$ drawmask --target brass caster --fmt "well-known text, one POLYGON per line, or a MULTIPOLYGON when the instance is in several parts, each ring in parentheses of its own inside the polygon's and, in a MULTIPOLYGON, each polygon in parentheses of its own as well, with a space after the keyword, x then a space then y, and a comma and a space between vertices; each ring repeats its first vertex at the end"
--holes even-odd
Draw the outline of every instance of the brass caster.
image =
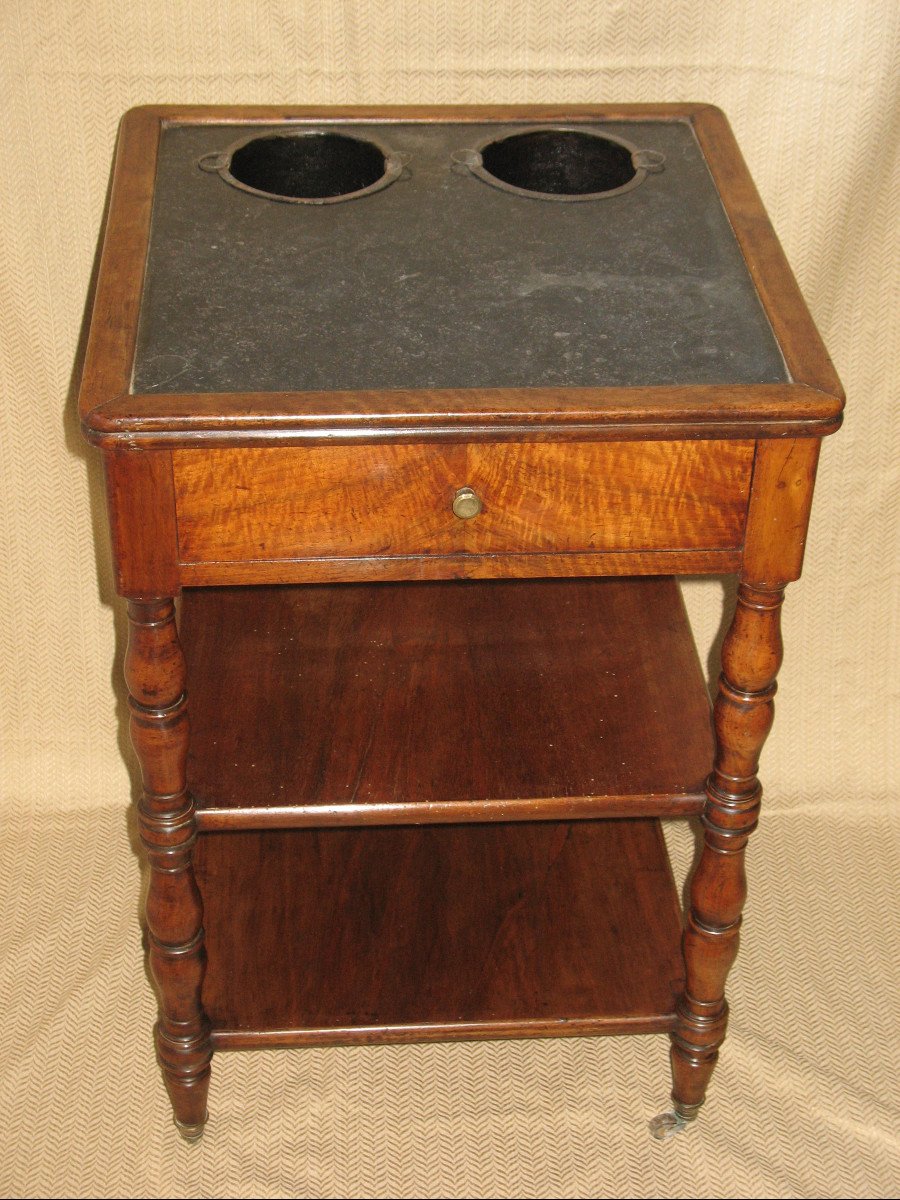
POLYGON ((174 1122, 183 1140, 189 1144, 195 1144, 201 1140, 208 1117, 208 1112, 201 1123, 195 1124, 187 1124, 180 1122, 176 1117, 174 1122))
POLYGON ((649 1123, 649 1129, 652 1137, 658 1140, 669 1140, 688 1126, 688 1120, 676 1111, 667 1111, 653 1118, 649 1123))

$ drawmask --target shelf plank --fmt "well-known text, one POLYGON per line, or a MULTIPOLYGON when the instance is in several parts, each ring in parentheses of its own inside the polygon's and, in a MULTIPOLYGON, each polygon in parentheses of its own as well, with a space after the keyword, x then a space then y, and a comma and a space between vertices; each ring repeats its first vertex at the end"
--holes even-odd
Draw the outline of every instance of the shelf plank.
POLYGON ((713 752, 709 701, 678 587, 671 578, 643 578, 294 586, 185 590, 182 617, 192 728, 188 775, 201 829, 662 815, 700 811, 713 752))
POLYGON ((549 822, 277 831, 203 834, 194 853, 203 901, 208 963, 203 996, 220 1047, 659 1031, 670 1027, 683 981, 680 908, 658 821, 646 819, 605 822, 549 822))

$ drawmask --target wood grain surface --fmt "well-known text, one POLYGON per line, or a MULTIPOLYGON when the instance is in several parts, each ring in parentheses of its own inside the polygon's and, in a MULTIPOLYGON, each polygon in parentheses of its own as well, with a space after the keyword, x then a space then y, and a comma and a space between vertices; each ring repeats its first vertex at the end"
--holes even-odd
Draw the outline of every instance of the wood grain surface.
POLYGON ((148 451, 117 448, 103 454, 107 506, 116 589, 119 594, 134 599, 153 599, 175 596, 180 589, 175 500, 173 489, 171 454, 166 451, 148 451))
POLYGON ((276 832, 202 835, 194 857, 204 903, 208 965, 203 996, 220 1045, 278 1044, 648 1031, 670 1027, 683 976, 679 950, 680 918, 677 894, 657 821, 631 821, 276 832))
POLYGON ((639 388, 524 388, 361 391, 124 394, 91 411, 84 426, 87 439, 103 447, 119 442, 148 448, 361 444, 376 442, 543 441, 595 441, 703 439, 822 436, 834 432, 841 424, 843 402, 806 384, 652 386, 639 388))
POLYGON ((741 548, 729 550, 683 550, 485 555, 459 554, 437 555, 310 558, 182 564, 179 572, 184 586, 207 586, 473 579, 526 579, 658 575, 720 575, 739 570, 742 559, 741 548))
POLYGON ((763 442, 758 446, 749 511, 743 570, 743 578, 756 584, 772 584, 777 588, 800 577, 802 568, 821 443, 818 438, 763 442))
POLYGON ((682 813, 699 810, 713 754, 708 696, 677 586, 671 579, 515 581, 351 585, 185 590, 181 622, 193 722, 188 772, 201 827, 526 819, 541 817, 682 813))
POLYGON ((187 564, 331 557, 592 552, 644 549, 733 549, 741 544, 755 444, 737 441, 681 442, 588 444, 518 443, 432 446, 406 445, 174 451, 173 458, 181 562, 187 564), (457 488, 473 487, 485 506, 476 518, 461 521, 450 507, 457 488))

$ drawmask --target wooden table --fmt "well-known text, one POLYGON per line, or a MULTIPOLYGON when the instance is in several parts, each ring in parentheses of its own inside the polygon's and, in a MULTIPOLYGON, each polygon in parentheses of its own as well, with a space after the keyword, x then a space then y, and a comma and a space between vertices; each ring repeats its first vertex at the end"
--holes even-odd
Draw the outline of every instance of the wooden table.
POLYGON ((670 1032, 675 1106, 657 1133, 696 1116, 726 1031, 725 979, 736 954, 745 891, 744 848, 759 816, 758 754, 771 724, 785 584, 799 578, 821 437, 840 426, 843 394, 721 112, 705 105, 406 109, 135 108, 122 122, 81 394, 82 427, 104 456, 118 592, 128 600, 131 733, 143 770, 140 833, 152 869, 146 913, 152 971, 160 993, 157 1051, 180 1130, 191 1140, 203 1131, 213 1049, 455 1038, 670 1032), (714 720, 674 575, 739 574, 737 609, 724 643, 714 720), (684 920, 658 821, 697 815, 706 830, 684 920))

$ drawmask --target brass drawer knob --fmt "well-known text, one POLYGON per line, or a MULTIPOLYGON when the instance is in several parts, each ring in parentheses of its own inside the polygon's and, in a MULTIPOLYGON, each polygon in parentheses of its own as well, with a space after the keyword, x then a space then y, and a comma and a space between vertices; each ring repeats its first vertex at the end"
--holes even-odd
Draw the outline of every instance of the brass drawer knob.
POLYGON ((465 520, 470 519, 478 515, 482 510, 483 505, 480 499, 473 489, 469 487, 462 487, 456 491, 452 505, 453 512, 456 517, 465 520))

